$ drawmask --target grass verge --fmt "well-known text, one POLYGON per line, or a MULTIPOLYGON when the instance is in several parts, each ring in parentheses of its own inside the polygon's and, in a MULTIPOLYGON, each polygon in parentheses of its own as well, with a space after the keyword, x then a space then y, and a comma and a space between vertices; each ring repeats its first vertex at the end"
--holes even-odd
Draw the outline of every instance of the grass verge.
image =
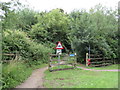
POLYGON ((22 61, 12 61, 8 64, 3 64, 2 67, 3 67, 2 70, 3 68, 2 73, 2 77, 1 81, 3 85, 2 84, 2 88, 3 90, 9 88, 14 88, 15 87, 26 80, 31 74, 34 69, 41 68, 47 66, 47 64, 41 64, 35 65, 35 63, 31 66, 27 65, 29 64, 22 61))

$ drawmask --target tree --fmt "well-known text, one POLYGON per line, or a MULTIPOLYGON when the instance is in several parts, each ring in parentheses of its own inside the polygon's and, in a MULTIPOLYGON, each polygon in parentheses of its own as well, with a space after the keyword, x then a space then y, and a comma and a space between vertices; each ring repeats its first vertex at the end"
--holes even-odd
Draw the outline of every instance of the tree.
POLYGON ((1 17, 2 22, 1 20, 2 24, 2 28, 5 29, 12 28, 10 29, 15 28, 15 24, 17 21, 16 17, 17 19, 17 17, 15 13, 16 8, 18 8, 22 5, 21 4, 18 0, 12 0, 8 2, 1 2, 0 4, 1 10, 3 13, 3 15, 1 17), (13 18, 13 16, 14 16, 14 17, 13 18))
POLYGON ((31 34, 30 35, 39 42, 43 42, 43 43, 47 42, 49 43, 51 42, 55 44, 56 42, 61 41, 66 49, 70 48, 66 46, 70 46, 69 42, 68 35, 67 35, 69 27, 68 28, 69 20, 69 19, 67 15, 63 13, 65 12, 61 11, 61 9, 53 9, 55 10, 51 10, 50 12, 41 12, 38 16, 37 14, 38 23, 33 26, 31 32, 31 34))
POLYGON ((24 31, 29 31, 31 29, 32 25, 34 25, 37 21, 37 19, 33 16, 35 16, 37 12, 34 11, 28 8, 22 6, 22 4, 20 2, 15 0, 11 0, 10 2, 5 2, 1 3, 2 8, 1 8, 4 13, 4 15, 0 17, 2 17, 2 27, 4 30, 7 29, 22 29, 24 31))
POLYGON ((117 56, 117 41, 118 39, 116 33, 117 35, 117 23, 116 16, 115 18, 116 13, 115 11, 109 10, 105 8, 101 7, 101 5, 99 5, 92 9, 88 12, 84 11, 75 11, 70 14, 71 20, 72 21, 71 26, 72 34, 71 32, 71 37, 74 37, 72 41, 73 47, 79 56, 77 57, 80 58, 85 58, 85 53, 89 51, 88 50, 89 44, 91 47, 91 53, 99 54, 103 54, 105 56, 112 58, 116 58, 117 56))
POLYGON ((19 22, 16 23, 18 29, 22 29, 24 31, 30 31, 32 27, 32 25, 36 24, 37 22, 37 18, 36 20, 35 15, 38 13, 28 8, 25 8, 16 12, 17 18, 19 22))

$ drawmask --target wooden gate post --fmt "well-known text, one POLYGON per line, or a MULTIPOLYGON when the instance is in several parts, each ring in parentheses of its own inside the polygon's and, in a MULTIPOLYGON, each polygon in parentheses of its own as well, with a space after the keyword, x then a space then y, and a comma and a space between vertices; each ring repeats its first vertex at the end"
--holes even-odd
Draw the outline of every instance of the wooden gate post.
POLYGON ((49 66, 49 71, 51 71, 51 60, 52 62, 51 57, 53 56, 49 55, 49 61, 48 68, 49 66))
POLYGON ((88 66, 88 53, 86 53, 86 66, 88 66))
POLYGON ((60 70, 60 53, 58 53, 58 67, 60 70))
POLYGON ((15 60, 19 60, 19 53, 17 51, 15 55, 15 60))
POLYGON ((75 53, 74 60, 74 68, 75 68, 77 64, 77 60, 76 55, 75 53))

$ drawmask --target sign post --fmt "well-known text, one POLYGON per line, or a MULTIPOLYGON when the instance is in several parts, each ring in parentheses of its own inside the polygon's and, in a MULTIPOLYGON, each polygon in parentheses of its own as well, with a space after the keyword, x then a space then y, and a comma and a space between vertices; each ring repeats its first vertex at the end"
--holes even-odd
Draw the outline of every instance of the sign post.
POLYGON ((60 41, 59 41, 55 49, 56 49, 56 54, 62 54, 62 49, 64 49, 60 41))
MULTIPOLYGON (((60 56, 62 53, 63 46, 62 45, 60 41, 59 41, 55 49, 56 49, 56 54, 58 54, 58 64, 60 64, 60 56)), ((58 66, 59 68, 59 65, 58 66)))
POLYGON ((86 66, 88 66, 88 53, 86 53, 86 66))

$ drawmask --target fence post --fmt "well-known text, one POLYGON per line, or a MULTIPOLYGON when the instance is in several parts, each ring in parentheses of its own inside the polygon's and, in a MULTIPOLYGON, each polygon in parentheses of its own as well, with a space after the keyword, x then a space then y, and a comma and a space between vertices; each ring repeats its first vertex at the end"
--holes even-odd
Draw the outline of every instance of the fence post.
POLYGON ((115 61, 113 57, 113 64, 115 64, 115 61))
POLYGON ((49 71, 51 71, 51 57, 52 57, 49 53, 49 60, 50 58, 48 66, 49 67, 49 71))
POLYGON ((88 53, 86 53, 86 66, 88 66, 88 53))
POLYGON ((60 70, 60 53, 58 53, 58 67, 60 70))
POLYGON ((75 68, 77 64, 77 54, 75 52, 75 68))
POLYGON ((19 53, 17 51, 15 55, 15 60, 19 60, 19 53))

